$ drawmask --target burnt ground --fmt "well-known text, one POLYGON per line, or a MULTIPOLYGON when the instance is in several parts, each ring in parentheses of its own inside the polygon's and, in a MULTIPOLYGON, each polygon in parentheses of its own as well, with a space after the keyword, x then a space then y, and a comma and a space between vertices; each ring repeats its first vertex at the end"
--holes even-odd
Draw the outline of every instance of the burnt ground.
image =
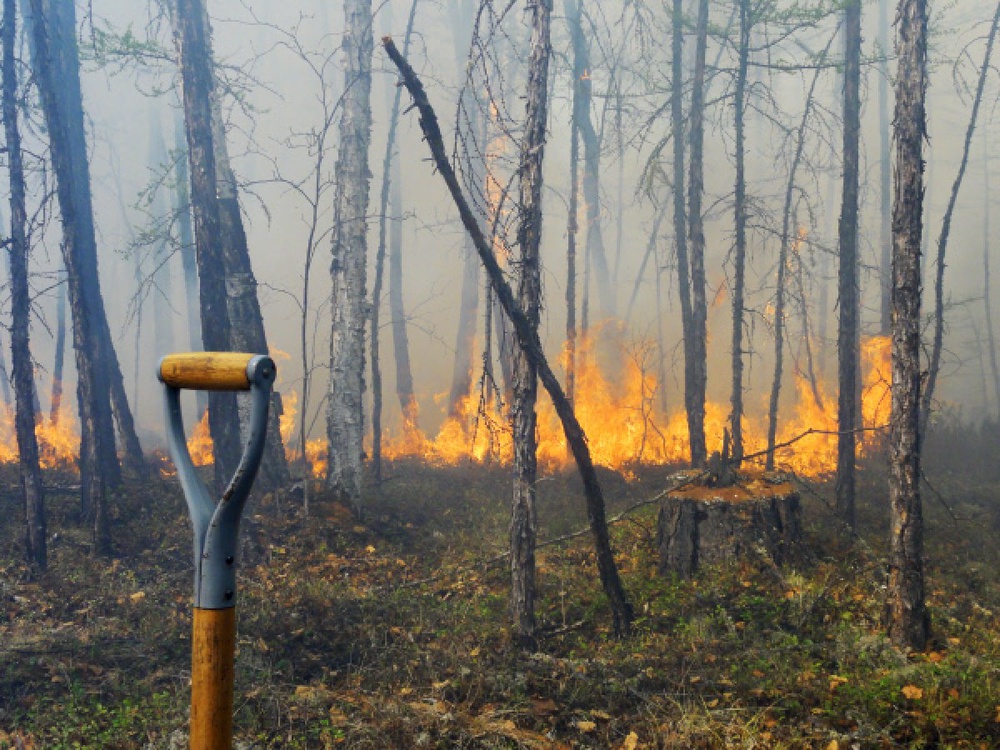
MULTIPOLYGON (((235 725, 241 748, 562 748, 1000 747, 1000 467, 995 459, 1000 430, 938 425, 927 446, 927 570, 934 639, 925 653, 902 653, 881 635, 887 508, 884 459, 873 457, 862 467, 858 537, 845 537, 827 509, 832 483, 810 483, 802 492, 807 549, 797 563, 780 568, 758 557, 683 581, 656 575, 656 507, 640 507, 614 526, 614 545, 637 616, 635 636, 625 642, 614 639, 586 535, 539 550, 541 643, 535 653, 522 653, 511 644, 506 607, 505 539, 508 474, 502 467, 427 467, 417 462, 392 463, 379 491, 369 490, 367 521, 357 522, 345 508, 320 494, 306 518, 295 488, 255 499, 245 536, 239 611, 235 725)), ((51 474, 50 519, 51 569, 33 581, 22 564, 21 514, 12 467, 0 468, 0 748, 186 748, 190 636, 190 532, 180 489, 169 479, 128 488, 115 499, 115 557, 93 558, 87 532, 78 522, 72 474, 51 474)), ((547 476, 539 483, 541 536, 552 539, 585 526, 582 496, 575 476, 547 476)), ((670 472, 646 469, 629 481, 607 471, 603 476, 611 514, 657 495, 670 472)))

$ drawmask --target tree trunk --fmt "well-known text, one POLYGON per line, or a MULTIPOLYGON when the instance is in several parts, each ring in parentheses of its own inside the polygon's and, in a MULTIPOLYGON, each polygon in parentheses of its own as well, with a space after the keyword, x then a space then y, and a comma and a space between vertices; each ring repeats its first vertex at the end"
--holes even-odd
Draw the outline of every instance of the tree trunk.
POLYGON ((382 40, 386 51, 399 70, 420 114, 420 124, 437 169, 444 179, 459 212, 464 226, 473 239, 477 251, 490 279, 493 290, 516 334, 519 347, 537 368, 538 377, 551 399, 583 481, 591 532, 594 540, 598 571, 611 608, 616 636, 624 637, 630 633, 633 611, 626 595, 615 563, 608 530, 603 495, 594 466, 585 434, 546 358, 536 331, 516 301, 499 265, 493 251, 463 193, 446 154, 438 121, 421 83, 412 68, 400 54, 389 37, 382 40))
POLYGON ((750 31, 749 0, 737 0, 739 7, 739 57, 735 89, 735 147, 736 177, 734 195, 735 228, 734 269, 732 293, 732 342, 731 346, 732 378, 730 428, 733 465, 738 467, 742 460, 743 448, 742 422, 744 409, 743 404, 743 351, 745 294, 746 236, 747 211, 745 169, 745 107, 747 74, 749 61, 750 31))
POLYGON ((685 122, 683 110, 683 0, 673 0, 671 21, 672 33, 671 56, 672 61, 671 122, 673 145, 673 184, 672 188, 674 236, 678 276, 678 295, 680 302, 683 346, 685 366, 684 371, 685 404, 689 434, 692 466, 701 466, 704 462, 704 419, 699 420, 697 412, 693 407, 696 390, 695 381, 695 356, 693 350, 693 335, 690 268, 687 247, 687 220, 685 205, 685 177, 684 160, 685 122))
POLYGON ((39 415, 35 412, 35 389, 30 342, 31 299, 28 278, 28 243, 26 233, 27 221, 24 172, 17 114, 18 85, 15 58, 16 30, 16 0, 3 0, 2 55, 2 109, 10 187, 11 229, 9 250, 11 295, 11 349, 15 396, 15 428, 19 459, 19 469, 25 507, 27 561, 33 569, 44 570, 47 564, 45 499, 35 428, 39 415))
POLYGON ((861 8, 861 0, 847 0, 844 9, 844 31, 845 35, 843 165, 842 208, 839 225, 839 259, 838 282, 839 315, 838 328, 838 446, 836 492, 836 506, 839 517, 852 530, 855 524, 856 430, 858 426, 860 297, 858 285, 858 201, 859 179, 861 8))
MULTIPOLYGON (((188 337, 187 345, 191 351, 201 351, 204 347, 201 339, 199 297, 199 288, 196 247, 193 234, 191 206, 189 187, 189 157, 187 148, 183 113, 178 111, 174 116, 175 161, 174 166, 175 198, 174 209, 176 217, 177 242, 181 259, 184 283, 188 337)), ((208 406, 208 395, 206 391, 196 391, 196 398, 198 421, 208 406)))
POLYGON ((889 112, 889 29, 888 10, 889 0, 878 0, 878 50, 879 60, 877 68, 878 84, 878 110, 880 146, 880 242, 880 266, 879 270, 880 288, 880 335, 889 335, 891 327, 891 253, 892 249, 891 226, 891 145, 889 112))
MULTIPOLYGON (((524 133, 519 160, 520 192, 520 211, 517 238, 520 254, 517 277, 519 309, 523 312, 533 334, 537 336, 541 306, 540 247, 542 228, 543 165, 548 107, 548 70, 551 53, 551 0, 536 0, 528 4, 531 14, 531 31, 524 133)), ((526 647, 533 647, 536 638, 535 601, 535 549, 537 533, 536 491, 537 469, 537 438, 536 431, 537 369, 536 364, 519 346, 514 354, 514 397, 512 408, 514 459, 514 480, 510 529, 510 568, 512 585, 511 606, 517 640, 526 647)))
POLYGON ((66 283, 60 283, 57 301, 55 346, 49 409, 49 421, 53 427, 58 423, 61 406, 63 387, 63 373, 65 353, 66 325, 66 283))
MULTIPOLYGON (((448 402, 448 415, 453 418, 461 417, 466 400, 471 394, 475 364, 474 347, 478 313, 480 280, 478 259, 469 239, 464 236, 462 282, 451 387, 448 402)), ((462 86, 459 120, 465 130, 464 137, 484 146, 467 150, 466 161, 474 185, 485 185, 485 147, 488 130, 477 93, 471 89, 470 82, 462 86)), ((466 63, 473 23, 472 14, 473 2, 463 2, 460 7, 454 0, 450 4, 453 22, 456 70, 462 70, 466 63)), ((404 56, 408 40, 404 39, 404 56)), ((397 104, 399 92, 397 88, 397 104)))
MULTIPOLYGON (((383 163, 379 219, 379 242, 376 256, 375 279, 372 293, 370 350, 372 374, 372 460, 373 476, 376 483, 381 482, 381 447, 382 383, 379 354, 380 324, 380 313, 386 245, 387 226, 391 222, 393 230, 393 245, 399 240, 395 252, 399 278, 394 279, 400 305, 402 309, 401 227, 402 217, 401 204, 402 200, 400 160, 394 154, 402 89, 396 88, 390 102, 389 126, 383 163)), ((404 334, 405 382, 400 384, 397 358, 397 393, 400 397, 405 429, 415 427, 416 408, 410 371, 408 345, 405 338, 405 318, 402 322, 404 334)), ((412 0, 404 41, 404 56, 408 51, 418 0, 412 0)), ((395 327, 396 317, 394 304, 391 308, 391 318, 395 327)), ((386 25, 391 26, 391 15, 386 15, 386 25)), ((386 13, 391 13, 391 7, 386 7, 386 13)))
POLYGON ((704 186, 704 116, 706 61, 708 30, 708 0, 699 0, 696 33, 696 44, 690 119, 689 211, 691 295, 690 310, 690 362, 685 361, 685 400, 688 420, 693 467, 704 466, 707 455, 707 449, 704 424, 708 372, 707 367, 707 312, 705 254, 706 245, 702 205, 704 186))
MULTIPOLYGON (((797 172, 805 145, 806 128, 812 108, 814 92, 822 70, 822 65, 817 65, 807 96, 803 113, 797 133, 795 151, 791 164, 784 199, 778 261, 777 283, 774 318, 774 350, 775 354, 774 373, 769 401, 766 470, 774 471, 774 457, 777 429, 779 400, 782 381, 783 353, 785 330, 784 320, 785 310, 786 280, 789 262, 788 253, 792 230, 796 233, 796 241, 798 241, 798 229, 797 222, 793 222, 793 201, 797 172)), ((824 50, 820 60, 824 60, 832 39, 824 50)))
POLYGON ((888 635, 898 645, 923 651, 929 636, 929 616, 925 605, 923 566, 923 522, 919 488, 920 468, 920 314, 921 300, 920 245, 922 226, 923 176, 923 143, 926 137, 925 101, 927 80, 926 67, 927 21, 925 0, 900 0, 898 15, 896 98, 894 122, 894 136, 896 152, 895 197, 893 216, 893 269, 892 400, 889 443, 891 529, 887 611, 888 635))
POLYGON ((586 220, 586 246, 594 267, 597 291, 603 317, 609 319, 616 316, 615 292, 611 284, 611 278, 603 236, 601 216, 600 176, 601 140, 593 124, 591 115, 592 83, 587 37, 583 33, 581 20, 583 0, 571 0, 567 5, 567 20, 570 26, 574 57, 573 66, 587 72, 575 81, 573 118, 581 136, 584 154, 583 190, 586 220))
POLYGON ((335 171, 336 181, 331 271, 332 281, 331 309, 332 325, 327 419, 329 440, 328 487, 350 504, 358 517, 363 513, 361 496, 363 447, 364 333, 367 320, 366 303, 367 212, 369 201, 369 178, 368 158, 371 133, 371 109, 370 102, 372 49, 371 0, 345 0, 346 30, 343 43, 345 55, 345 90, 340 128, 340 149, 335 171))
POLYGON ((73 320, 74 345, 78 375, 77 392, 80 413, 81 443, 80 461, 82 510, 94 523, 94 548, 101 554, 110 550, 110 532, 104 507, 107 486, 120 483, 120 468, 116 454, 108 366, 102 330, 106 323, 100 290, 81 97, 73 4, 71 0, 31 0, 32 18, 31 30, 35 45, 34 68, 49 136, 49 146, 56 179, 63 234, 62 248, 73 320))
MULTIPOLYGON (((177 0, 174 21, 183 88, 183 101, 191 182, 190 189, 199 280, 199 301, 202 343, 208 351, 229 351, 232 347, 225 274, 225 259, 222 245, 211 106, 213 81, 209 43, 205 35, 203 0, 177 0)), ((221 489, 235 471, 241 454, 238 416, 235 394, 214 391, 209 394, 208 418, 214 453, 216 489, 221 489)))
POLYGON ((976 91, 965 135, 963 150, 958 172, 952 187, 947 207, 942 222, 942 227, 938 242, 935 279, 934 336, 927 371, 926 384, 922 395, 921 418, 921 430, 925 432, 928 424, 937 380, 940 370, 940 364, 943 347, 944 319, 944 279, 946 250, 955 208, 968 163, 972 140, 981 103, 990 61, 1000 19, 1000 3, 998 3, 992 21, 982 64, 980 68, 976 91))
MULTIPOLYGON (((214 149, 221 246, 224 260, 226 301, 230 322, 230 347, 236 351, 267 355, 269 349, 257 292, 257 284, 250 259, 247 238, 240 208, 237 182, 229 157, 221 104, 221 92, 214 75, 214 59, 211 46, 212 30, 206 6, 203 2, 202 9, 206 50, 213 75, 210 91, 212 126, 212 144, 214 149)), ((272 406, 269 410, 265 447, 257 482, 261 491, 271 490, 288 485, 290 477, 280 430, 279 420, 282 412, 280 394, 272 392, 272 406)), ((238 400, 241 436, 249 433, 250 400, 238 400)))
MULTIPOLYGON (((577 349, 577 324, 576 315, 577 301, 577 253, 579 226, 579 191, 580 133, 578 122, 578 113, 582 106, 583 77, 589 73, 576 54, 577 46, 574 42, 574 57, 571 70, 572 80, 572 104, 570 130, 570 147, 569 168, 570 188, 568 206, 567 233, 567 275, 565 297, 567 315, 566 320, 566 343, 565 347, 566 395, 572 404, 575 393, 577 349)), ((571 32, 575 40, 578 31, 580 9, 577 0, 565 0, 565 13, 570 22, 571 32)))

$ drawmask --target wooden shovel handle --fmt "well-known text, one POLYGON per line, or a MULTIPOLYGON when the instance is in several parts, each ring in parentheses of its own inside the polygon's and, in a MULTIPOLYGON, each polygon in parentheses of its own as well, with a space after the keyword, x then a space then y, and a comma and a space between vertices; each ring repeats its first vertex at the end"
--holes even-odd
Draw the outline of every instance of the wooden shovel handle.
POLYGON ((236 608, 218 609, 194 608, 192 642, 192 680, 190 730, 190 750, 232 750, 233 712, 234 659, 236 624, 236 608))
POLYGON ((251 385, 247 373, 248 364, 255 355, 246 353, 218 352, 194 352, 168 355, 162 358, 159 369, 159 379, 169 386, 182 389, 220 391, 242 391, 249 390, 251 385))

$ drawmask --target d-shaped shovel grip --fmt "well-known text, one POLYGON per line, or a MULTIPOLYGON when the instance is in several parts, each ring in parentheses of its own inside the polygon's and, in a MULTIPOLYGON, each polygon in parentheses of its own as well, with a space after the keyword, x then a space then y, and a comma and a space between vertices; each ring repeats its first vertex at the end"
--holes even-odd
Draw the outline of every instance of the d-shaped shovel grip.
POLYGON ((275 364, 269 356, 214 351, 167 355, 159 362, 158 377, 165 385, 166 416, 170 449, 186 499, 194 531, 194 605, 201 609, 227 609, 235 606, 236 594, 235 564, 240 518, 263 455, 271 390, 276 374, 275 364), (239 466, 218 503, 213 502, 207 488, 198 476, 187 447, 181 412, 180 389, 239 391, 251 390, 252 403, 247 438, 239 466))

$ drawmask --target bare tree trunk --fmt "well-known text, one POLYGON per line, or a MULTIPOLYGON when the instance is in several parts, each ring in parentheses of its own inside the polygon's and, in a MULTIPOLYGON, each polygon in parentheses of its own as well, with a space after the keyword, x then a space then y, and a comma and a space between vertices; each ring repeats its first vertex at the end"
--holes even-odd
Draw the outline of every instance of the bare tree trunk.
MULTIPOLYGON (((221 92, 214 74, 214 58, 211 47, 212 31, 206 7, 202 4, 204 38, 213 76, 210 92, 212 124, 212 145, 214 149, 221 246, 224 261, 226 301, 230 322, 230 345, 232 350, 267 355, 269 349, 257 292, 257 283, 250 260, 248 242, 240 208, 237 181, 230 161, 221 103, 221 92)), ((290 476, 279 426, 282 411, 280 395, 275 391, 272 395, 272 407, 268 412, 268 423, 264 453, 257 482, 262 492, 288 485, 290 476)), ((238 400, 238 409, 241 435, 249 432, 250 405, 248 400, 238 400)))
MULTIPOLYGON (((574 119, 582 140, 584 149, 584 164, 583 189, 587 227, 586 241, 588 252, 594 265, 597 291, 600 302, 602 315, 606 318, 613 318, 616 314, 615 294, 611 284, 611 278, 603 236, 601 217, 600 174, 601 148, 600 139, 591 119, 592 80, 590 75, 584 75, 575 82, 574 93, 574 119)), ((581 17, 583 0, 570 0, 567 4, 567 20, 570 26, 575 67, 589 72, 590 66, 588 43, 582 28, 581 17)))
POLYGON ((63 373, 65 353, 66 325, 66 283, 60 283, 57 301, 55 346, 49 409, 49 421, 54 426, 58 423, 63 391, 63 373))
POLYGON ((940 364, 943 345, 944 321, 944 279, 946 250, 950 232, 953 214, 968 162, 972 141, 998 27, 1000 23, 1000 3, 998 3, 992 21, 982 64, 980 68, 976 91, 965 136, 962 155, 958 173, 953 184, 947 207, 942 222, 942 227, 938 242, 935 281, 934 333, 927 373, 926 384, 922 395, 921 418, 921 430, 925 432, 928 424, 937 380, 940 370, 940 364))
POLYGON ((673 145, 673 218, 678 277, 678 296, 680 301, 684 360, 684 388, 692 466, 704 465, 704 419, 698 420, 697 412, 693 408, 695 390, 695 365, 694 361, 690 266, 687 245, 687 222, 684 187, 685 183, 685 122, 683 110, 683 0, 673 0, 671 21, 672 35, 671 52, 673 85, 671 91, 671 122, 673 145))
POLYGON ((30 342, 31 299, 28 278, 28 251, 25 182, 17 114, 18 85, 15 58, 16 30, 16 0, 3 0, 2 57, 2 110, 10 189, 11 227, 9 258, 11 292, 11 349, 15 396, 15 428, 18 451, 21 486, 24 496, 27 562, 35 570, 45 570, 47 563, 45 498, 35 428, 39 416, 35 410, 35 389, 30 342))
POLYGON ((739 57, 735 90, 735 148, 736 176, 734 196, 735 228, 734 266, 732 296, 732 342, 731 346, 732 376, 730 427, 733 465, 740 466, 743 454, 742 420, 744 408, 743 403, 743 353, 745 293, 746 236, 747 211, 745 169, 745 115, 746 85, 749 60, 750 32, 750 16, 749 0, 737 0, 739 7, 739 57))
POLYGON ((930 624, 925 602, 923 566, 923 521, 919 488, 920 472, 920 311, 921 303, 920 242, 922 227, 923 174, 923 143, 926 136, 925 98, 927 81, 926 68, 927 17, 925 0, 900 0, 898 15, 896 99, 894 125, 896 157, 893 241, 892 405, 889 442, 891 529, 887 613, 888 634, 895 644, 923 651, 929 636, 930 624))
POLYGON ((350 504, 358 518, 363 512, 361 495, 363 446, 364 334, 367 320, 366 303, 367 212, 369 203, 369 149, 371 134, 371 108, 370 104, 372 48, 371 0, 345 0, 346 31, 343 40, 345 67, 345 90, 340 128, 340 149, 335 171, 336 179, 331 273, 333 286, 331 299, 332 325, 327 418, 329 442, 328 487, 350 504))
POLYGON ((696 33, 696 43, 690 118, 689 212, 691 297, 689 334, 691 342, 685 353, 685 398, 693 466, 702 467, 707 459, 707 448, 704 424, 708 373, 707 364, 707 310, 705 256, 706 247, 702 201, 704 189, 704 122, 706 61, 708 30, 708 0, 699 0, 696 33))
MULTIPOLYGON (((807 96, 802 116, 796 137, 796 148, 791 164, 784 199, 778 261, 778 271, 774 318, 775 355, 774 373, 769 402, 767 444, 766 469, 770 471, 774 470, 774 456, 777 430, 779 398, 782 381, 783 353, 785 333, 785 289, 789 260, 788 253, 792 230, 798 235, 797 222, 792 222, 795 182, 805 143, 806 129, 812 108, 815 89, 823 66, 817 65, 807 96), (789 225, 793 223, 797 224, 794 228, 789 225)), ((821 56, 824 60, 832 38, 821 56)))
MULTIPOLYGON (((387 224, 391 221, 395 225, 401 223, 401 171, 399 159, 394 157, 401 96, 401 89, 397 87, 390 103, 389 125, 383 162, 379 220, 379 242, 377 251, 371 308, 370 352, 372 373, 372 462, 373 476, 376 484, 381 482, 381 422, 383 402, 382 391, 382 380, 379 355, 380 325, 380 313, 386 245, 387 224), (395 197, 394 212, 390 217, 390 197, 395 197)), ((401 398, 404 421, 412 420, 416 417, 411 376, 409 383, 409 398, 406 402, 401 398)), ((412 0, 404 41, 404 56, 408 51, 418 0, 412 0)), ((387 25, 391 26, 391 16, 387 15, 387 25)), ((391 7, 387 6, 385 13, 391 12, 391 7)), ((408 370, 408 346, 406 358, 408 370)), ((397 394, 401 392, 397 386, 397 394)))
POLYGON ((577 294, 577 241, 579 226, 579 131, 576 121, 576 110, 579 105, 578 99, 579 79, 585 74, 575 63, 572 69, 573 81, 573 114, 571 118, 569 172, 571 184, 569 198, 567 232, 567 276, 565 298, 567 312, 566 323, 566 394, 571 403, 574 401, 576 374, 577 346, 576 298, 577 294))
MULTIPOLYGON (((183 101, 191 181, 190 190, 198 268, 202 343, 208 351, 228 351, 232 344, 225 275, 225 260, 221 237, 221 223, 212 122, 212 90, 214 82, 202 0, 177 0, 173 21, 183 87, 183 101)), ((240 456, 239 421, 235 396, 231 393, 213 391, 209 393, 208 422, 214 450, 216 487, 220 488, 236 470, 240 456)))
MULTIPOLYGON (((188 168, 189 158, 185 136, 184 115, 179 110, 174 117, 175 160, 174 165, 175 198, 174 209, 176 215, 177 241, 181 258, 185 292, 188 339, 188 346, 191 351, 199 351, 203 349, 200 326, 199 288, 195 240, 193 233, 188 168)), ((206 391, 196 391, 197 413, 200 417, 208 407, 208 395, 206 391)))
POLYGON ((891 327, 891 255, 892 249, 891 226, 891 146, 889 112, 889 72, 888 59, 890 52, 888 10, 889 0, 878 0, 878 49, 879 61, 877 65, 880 150, 880 262, 879 276, 880 280, 880 335, 889 335, 891 327))
POLYGON ((844 10, 845 54, 844 79, 844 107, 842 208, 839 225, 839 260, 838 283, 839 307, 838 340, 838 449, 836 491, 836 507, 841 520, 853 530, 855 523, 856 429, 858 425, 860 294, 858 287, 858 200, 859 178, 861 12, 861 0, 846 0, 844 10))
MULTIPOLYGON (((467 237, 464 237, 462 282, 451 389, 449 394, 448 415, 454 418, 461 416, 464 403, 471 393, 476 356, 474 350, 480 291, 479 265, 475 251, 467 237)), ((469 150, 466 159, 473 184, 485 185, 485 147, 488 130, 478 97, 467 82, 461 90, 460 112, 459 121, 465 129, 465 137, 482 144, 481 148, 469 150)), ((474 3, 467 0, 460 5, 454 0, 450 4, 453 25, 456 69, 462 70, 466 63, 473 23, 472 15, 474 3)), ((404 56, 407 48, 408 37, 404 42, 404 56)))
POLYGON ((120 467, 115 450, 108 363, 105 356, 102 332, 103 310, 98 277, 96 241, 89 187, 89 169, 86 152, 73 5, 62 0, 31 0, 32 19, 31 30, 35 45, 34 68, 49 135, 49 145, 56 179, 63 234, 62 248, 73 318, 74 344, 78 375, 77 390, 81 427, 81 447, 80 458, 82 511, 94 523, 94 549, 102 553, 110 551, 111 541, 105 506, 107 486, 120 483, 120 467))
MULTIPOLYGON (((533 334, 537 336, 541 305, 541 285, 539 252, 542 229, 543 164, 548 105, 548 71, 551 52, 551 0, 535 0, 527 4, 531 14, 531 32, 524 132, 519 161, 520 191, 520 213, 517 238, 520 255, 518 269, 518 307, 523 312, 533 334)), ((536 401, 538 376, 536 364, 519 346, 514 355, 514 399, 512 405, 514 460, 514 478, 510 530, 511 609, 517 639, 524 647, 534 647, 536 634, 535 603, 535 549, 537 533, 536 491, 537 469, 536 401)))
POLYGON ((391 39, 387 37, 382 40, 387 53, 398 68, 420 114, 420 124, 437 169, 444 179, 459 212, 464 226, 472 238, 498 300, 514 329, 519 347, 534 364, 539 379, 552 401, 583 481, 591 532, 594 540, 598 571, 612 611, 615 633, 622 638, 630 633, 633 613, 615 564, 609 536, 603 497, 585 434, 546 358, 537 332, 515 299, 492 250, 463 193, 446 154, 437 118, 422 85, 412 68, 400 55, 391 39))

